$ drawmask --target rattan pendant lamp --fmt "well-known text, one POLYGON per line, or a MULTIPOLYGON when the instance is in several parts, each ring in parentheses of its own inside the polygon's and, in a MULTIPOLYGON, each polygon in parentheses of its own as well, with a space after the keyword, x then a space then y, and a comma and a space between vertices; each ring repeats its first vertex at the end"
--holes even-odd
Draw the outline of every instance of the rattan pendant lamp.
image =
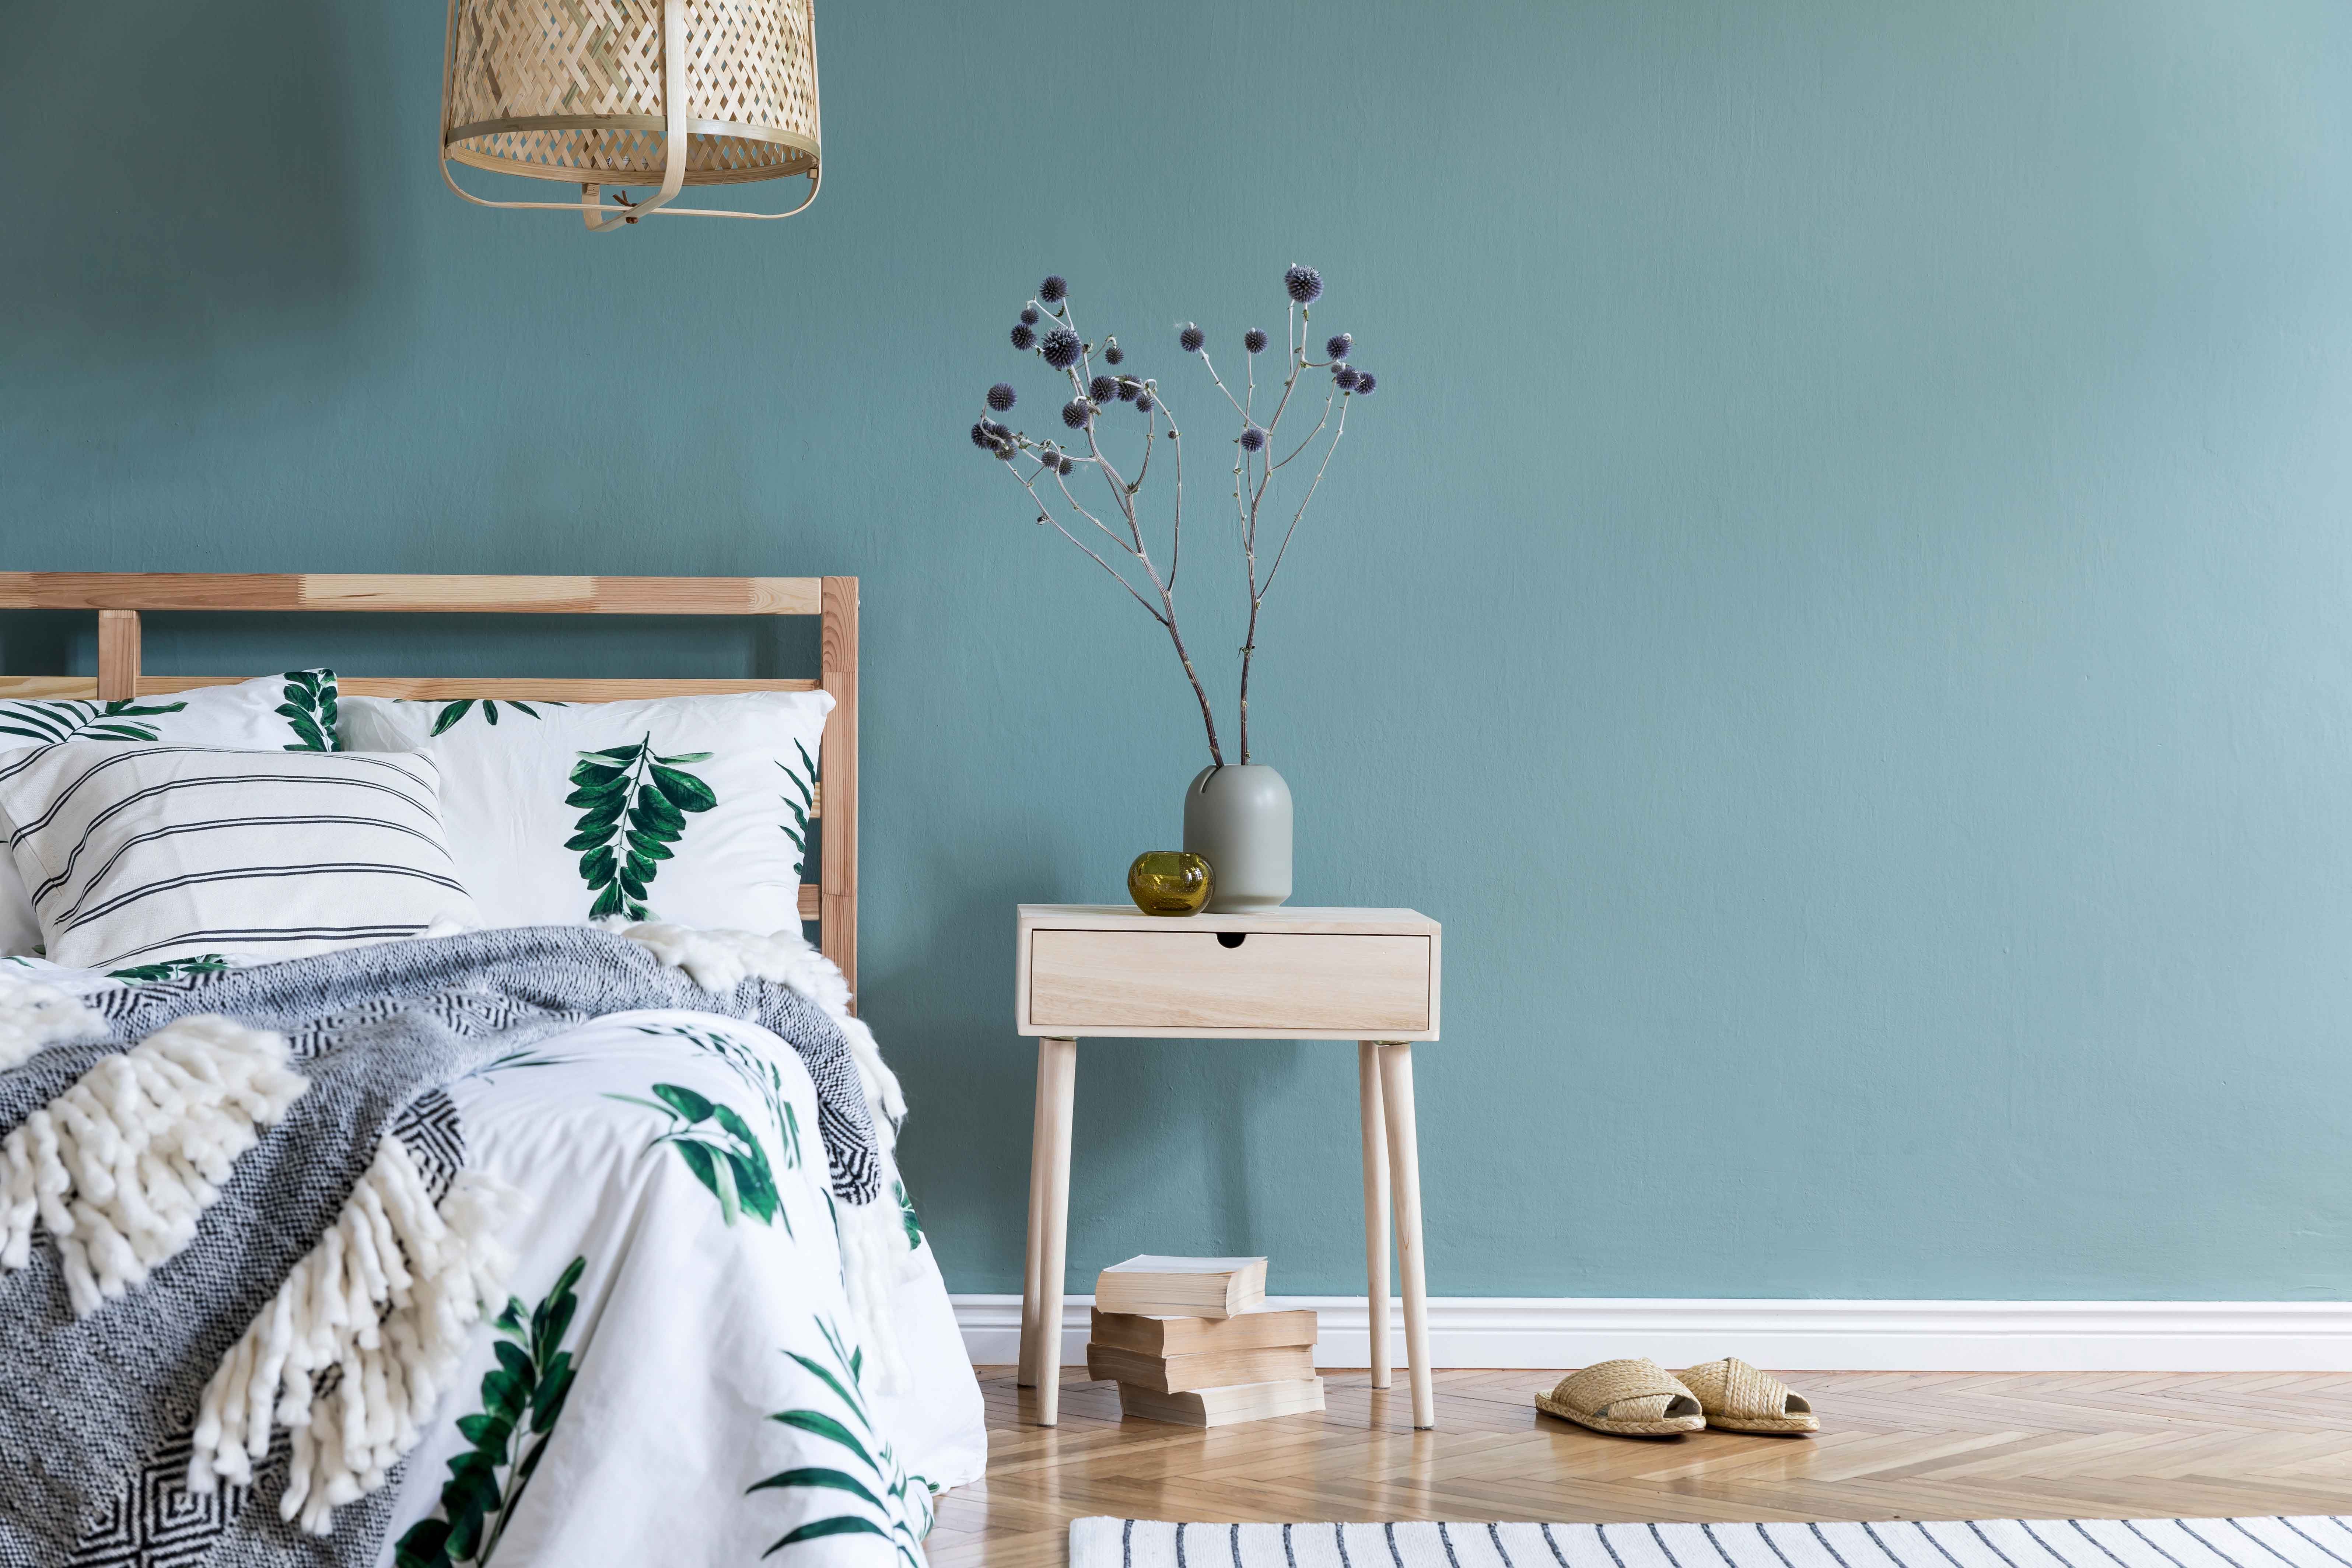
POLYGON ((812 0, 449 0, 441 124, 441 168, 453 192, 485 206, 580 212, 592 231, 612 230, 653 213, 762 219, 790 217, 814 202, 821 182, 818 91, 812 0), (738 184, 793 175, 808 177, 808 197, 788 211, 772 213, 670 205, 685 186, 738 184), (452 161, 478 168, 580 185, 577 202, 501 201, 477 195, 459 185, 448 166, 452 161), (622 187, 656 185, 658 189, 632 202, 622 187), (617 206, 602 205, 608 186, 617 206))

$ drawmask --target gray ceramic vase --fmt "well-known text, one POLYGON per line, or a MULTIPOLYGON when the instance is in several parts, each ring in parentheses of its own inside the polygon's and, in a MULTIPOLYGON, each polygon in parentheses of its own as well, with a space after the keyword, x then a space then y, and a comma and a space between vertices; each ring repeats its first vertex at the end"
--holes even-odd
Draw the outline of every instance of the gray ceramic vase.
POLYGON ((1213 891, 1205 910, 1214 913, 1238 913, 1274 909, 1286 901, 1292 890, 1292 799, 1286 782, 1271 765, 1250 763, 1207 767, 1197 775, 1187 789, 1183 817, 1183 848, 1209 861, 1213 891))

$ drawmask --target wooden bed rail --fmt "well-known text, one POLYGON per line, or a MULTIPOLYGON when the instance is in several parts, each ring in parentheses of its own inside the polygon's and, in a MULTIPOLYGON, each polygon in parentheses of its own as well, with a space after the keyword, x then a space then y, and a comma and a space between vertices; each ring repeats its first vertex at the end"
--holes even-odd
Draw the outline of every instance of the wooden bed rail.
POLYGON ((800 917, 819 925, 820 945, 856 990, 857 884, 858 583, 852 576, 706 578, 278 574, 215 574, 0 572, 0 609, 95 610, 99 622, 97 677, 0 677, 0 699, 91 698, 118 700, 251 679, 229 676, 152 677, 141 673, 141 611, 292 611, 614 615, 818 616, 822 667, 818 679, 502 678, 338 678, 341 689, 355 694, 415 699, 483 698, 589 701, 772 690, 826 690, 835 699, 821 743, 815 815, 821 828, 819 881, 800 888, 800 917))

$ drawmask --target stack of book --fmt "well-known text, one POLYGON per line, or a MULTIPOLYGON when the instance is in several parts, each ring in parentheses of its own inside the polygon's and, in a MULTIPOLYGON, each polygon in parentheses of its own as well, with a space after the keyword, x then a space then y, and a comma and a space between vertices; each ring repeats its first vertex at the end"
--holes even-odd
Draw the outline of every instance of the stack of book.
POLYGON ((1087 1359, 1089 1377, 1118 1382, 1124 1415, 1206 1427, 1324 1409, 1323 1387, 1312 1362, 1318 1322, 1312 1310, 1265 1310, 1265 1258, 1195 1258, 1145 1256, 1104 1269, 1098 1279, 1087 1359))

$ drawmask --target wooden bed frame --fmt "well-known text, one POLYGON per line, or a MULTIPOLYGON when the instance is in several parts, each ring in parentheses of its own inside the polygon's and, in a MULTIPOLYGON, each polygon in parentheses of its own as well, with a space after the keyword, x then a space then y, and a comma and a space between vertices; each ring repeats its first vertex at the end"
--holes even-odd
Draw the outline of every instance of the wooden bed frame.
POLYGON ((96 610, 100 621, 97 677, 0 677, 0 698, 92 698, 113 700, 236 682, 251 676, 152 677, 140 672, 142 611, 359 611, 426 613, 772 616, 821 616, 821 679, 338 678, 346 693, 407 699, 480 698, 589 701, 768 690, 826 690, 836 700, 823 734, 815 810, 821 825, 819 882, 800 888, 801 918, 819 924, 821 950, 841 968, 855 995, 856 985, 857 879, 858 582, 855 576, 712 578, 317 574, 171 574, 0 572, 0 609, 96 610))

